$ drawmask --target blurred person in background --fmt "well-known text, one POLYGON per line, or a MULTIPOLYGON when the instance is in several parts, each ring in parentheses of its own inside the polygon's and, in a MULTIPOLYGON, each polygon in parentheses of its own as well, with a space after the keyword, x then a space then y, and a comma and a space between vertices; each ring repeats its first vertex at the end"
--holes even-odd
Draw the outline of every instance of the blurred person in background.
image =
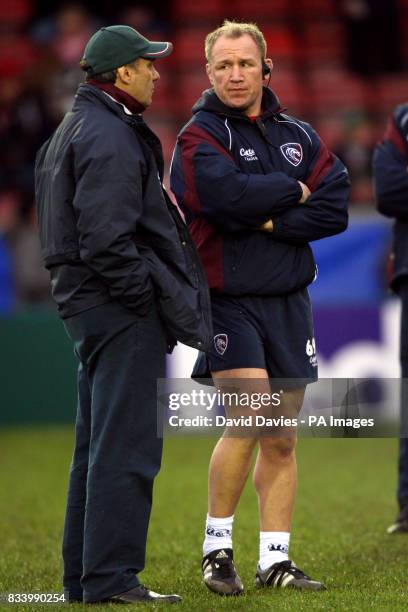
POLYGON ((209 310, 209 296, 200 262, 183 220, 163 189, 163 159, 160 141, 143 120, 142 113, 151 104, 154 88, 159 78, 154 61, 172 53, 172 43, 150 41, 129 26, 119 25, 100 29, 88 41, 81 64, 87 81, 79 86, 72 109, 36 156, 36 195, 43 258, 51 276, 52 294, 80 361, 78 375, 79 397, 74 454, 71 469, 63 543, 64 589, 68 601, 134 603, 179 602, 180 596, 156 594, 139 583, 138 575, 143 569, 154 478, 160 467, 163 440, 157 436, 157 379, 165 377, 165 356, 178 340, 198 348, 207 345, 211 334, 204 306, 209 310))
POLYGON ((14 269, 14 281, 15 285, 16 301, 19 306, 24 304, 37 305, 46 305, 51 304, 51 296, 49 279, 49 275, 43 266, 40 246, 38 236, 38 230, 36 212, 34 205, 23 213, 21 218, 10 238, 10 246, 13 257, 14 269))
POLYGON ((51 83, 52 96, 50 100, 50 106, 54 116, 59 121, 72 105, 72 100, 83 74, 78 64, 77 58, 81 55, 82 51, 94 28, 94 21, 82 4, 68 3, 62 6, 55 15, 53 36, 49 46, 57 62, 58 69, 54 73, 54 77, 51 83))
MULTIPOLYGON (((317 362, 311 308, 307 287, 316 277, 315 263, 308 243, 346 230, 349 181, 346 168, 327 148, 310 125, 284 113, 277 97, 264 83, 271 75, 272 61, 266 57, 266 44, 263 34, 255 24, 226 22, 207 36, 205 44, 208 77, 213 88, 205 91, 193 108, 193 117, 179 134, 171 171, 171 187, 185 215, 205 266, 211 290, 214 342, 207 356, 200 354, 192 376, 207 376, 210 370, 215 385, 224 393, 234 385, 270 395, 274 378, 284 387, 280 408, 286 416, 296 417, 302 406, 306 383, 317 380, 317 362)), ((256 572, 256 584, 261 587, 289 587, 308 590, 324 590, 324 584, 308 576, 289 559, 289 541, 296 486, 295 435, 278 434, 261 437, 253 478, 259 501, 260 525, 259 563, 256 572)), ((244 437, 229 437, 228 430, 215 446, 209 469, 209 497, 202 562, 203 580, 209 589, 219 594, 238 595, 244 590, 234 565, 232 539, 234 513, 251 468, 252 455, 258 439, 249 433, 244 437)))
POLYGON ((399 509, 395 523, 388 528, 388 534, 408 533, 408 143, 408 103, 398 105, 390 118, 382 141, 375 148, 373 159, 373 169, 375 193, 379 212, 395 220, 392 265, 393 271, 390 288, 400 296, 402 305, 400 335, 401 393, 400 416, 400 429, 397 498, 399 509))
POLYGON ((398 0, 335 0, 339 5, 345 21, 347 40, 346 50, 349 69, 362 75, 370 76, 384 72, 394 72, 400 70, 402 65, 399 41, 401 40, 399 29, 400 9, 398 0))
POLYGON ((350 199, 351 203, 361 205, 372 203, 373 198, 371 174, 371 164, 376 135, 370 120, 366 117, 358 114, 355 116, 347 117, 344 122, 343 127, 343 132, 344 136, 342 144, 334 149, 339 158, 341 159, 348 169, 352 186, 350 199))

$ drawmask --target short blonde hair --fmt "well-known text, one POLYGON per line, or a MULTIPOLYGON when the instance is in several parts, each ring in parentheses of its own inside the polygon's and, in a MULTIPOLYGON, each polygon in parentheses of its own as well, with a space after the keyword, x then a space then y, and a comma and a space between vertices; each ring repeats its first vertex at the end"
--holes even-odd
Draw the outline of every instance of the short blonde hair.
POLYGON ((267 45, 264 37, 261 31, 255 23, 231 21, 226 19, 221 26, 206 36, 205 43, 205 55, 208 62, 210 62, 213 46, 220 36, 226 36, 230 38, 238 38, 246 34, 248 34, 255 42, 260 52, 262 61, 266 57, 267 45))

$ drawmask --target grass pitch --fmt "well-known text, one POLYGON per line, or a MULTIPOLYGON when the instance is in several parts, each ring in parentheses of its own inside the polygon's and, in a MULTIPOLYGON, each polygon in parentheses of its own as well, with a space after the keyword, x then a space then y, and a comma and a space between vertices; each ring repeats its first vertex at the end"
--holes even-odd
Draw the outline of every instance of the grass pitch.
MULTIPOLYGON (((291 556, 306 573, 323 580, 330 590, 322 593, 298 593, 290 591, 257 590, 253 584, 258 552, 257 502, 253 488, 249 482, 238 508, 234 525, 234 548, 236 564, 246 588, 246 594, 237 598, 222 598, 208 591, 200 582, 201 547, 206 507, 207 468, 214 438, 166 439, 162 470, 156 481, 146 568, 141 577, 152 589, 164 592, 177 592, 183 596, 183 603, 171 609, 192 612, 216 612, 220 610, 295 611, 301 610, 350 611, 380 610, 391 611, 407 610, 407 557, 408 535, 389 536, 384 532, 396 514, 395 496, 397 440, 357 439, 301 439, 298 446, 299 486, 291 542, 291 556)), ((60 549, 68 471, 73 437, 71 428, 0 430, 0 593, 21 592, 62 593, 60 549)), ((62 605, 29 604, 11 606, 0 603, 0 610, 62 610, 62 605)), ((93 605, 91 611, 118 610, 116 605, 93 605)), ((89 605, 69 605, 70 612, 89 609, 89 605)), ((148 605, 138 609, 167 609, 168 605, 148 605)), ((120 610, 132 610, 134 606, 120 606, 120 610)))

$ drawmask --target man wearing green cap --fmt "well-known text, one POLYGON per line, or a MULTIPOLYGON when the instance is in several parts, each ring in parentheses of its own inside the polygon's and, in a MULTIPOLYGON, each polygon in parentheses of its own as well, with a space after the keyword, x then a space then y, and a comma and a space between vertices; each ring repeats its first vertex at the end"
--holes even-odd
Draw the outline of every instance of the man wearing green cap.
POLYGON ((151 42, 127 25, 104 27, 93 35, 86 46, 81 66, 86 72, 86 82, 79 86, 72 111, 67 114, 51 138, 41 147, 36 159, 36 195, 42 251, 46 267, 50 270, 53 296, 79 359, 78 400, 75 448, 71 467, 63 546, 64 570, 64 591, 68 601, 134 603, 164 601, 173 604, 181 599, 176 595, 159 595, 140 584, 137 575, 144 568, 147 531, 151 507, 153 479, 160 468, 162 441, 157 435, 156 382, 165 375, 165 354, 178 340, 197 348, 205 348, 210 343, 209 298, 203 271, 184 223, 162 187, 163 161, 160 141, 142 120, 141 113, 150 105, 155 82, 160 78, 153 60, 170 54, 173 45, 166 42, 151 42))

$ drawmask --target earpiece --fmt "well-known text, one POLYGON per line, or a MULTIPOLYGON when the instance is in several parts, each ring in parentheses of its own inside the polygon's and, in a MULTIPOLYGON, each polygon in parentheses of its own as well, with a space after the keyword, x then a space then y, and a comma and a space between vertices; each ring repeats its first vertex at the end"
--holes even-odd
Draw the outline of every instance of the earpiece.
POLYGON ((262 63, 262 74, 263 78, 265 78, 269 75, 270 75, 271 70, 269 66, 268 65, 264 60, 262 63))

